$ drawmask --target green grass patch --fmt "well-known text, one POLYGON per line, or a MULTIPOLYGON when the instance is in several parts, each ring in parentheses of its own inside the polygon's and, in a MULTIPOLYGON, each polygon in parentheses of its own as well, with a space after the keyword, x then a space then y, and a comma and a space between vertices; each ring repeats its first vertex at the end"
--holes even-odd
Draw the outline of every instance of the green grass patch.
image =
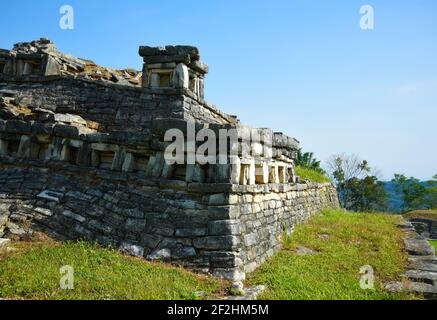
POLYGON ((435 249, 437 253, 437 240, 430 240, 429 242, 435 249))
POLYGON ((437 220, 437 209, 433 209, 429 210, 416 210, 403 214, 404 218, 408 219, 419 218, 417 219, 422 219, 437 220))
POLYGON ((17 243, 13 245, 18 251, 0 258, 0 297, 4 298, 43 299, 169 299, 199 299, 199 292, 203 292, 208 297, 213 297, 224 290, 224 282, 214 278, 193 274, 181 268, 158 263, 152 263, 145 260, 124 255, 115 250, 103 248, 95 244, 84 242, 54 242, 52 243, 17 243), (65 265, 71 265, 74 269, 74 290, 60 290, 60 268, 65 265))
POLYGON ((296 170, 296 174, 303 180, 307 179, 313 182, 317 183, 321 183, 330 182, 330 179, 324 174, 315 170, 306 168, 297 165, 296 170))
POLYGON ((250 283, 267 285, 267 291, 259 298, 284 300, 299 299, 309 300, 316 299, 360 299, 410 299, 416 297, 409 294, 394 294, 386 292, 383 288, 384 283, 390 281, 401 281, 400 275, 406 270, 407 255, 403 249, 402 232, 396 227, 399 217, 393 215, 349 213, 339 210, 329 210, 311 219, 307 224, 299 225, 291 236, 284 238, 284 249, 255 271, 249 278, 250 283), (360 268, 366 265, 372 266, 375 276, 375 285, 374 290, 363 290, 360 286, 360 268), (299 245, 314 250, 316 254, 297 255, 296 249, 299 245))

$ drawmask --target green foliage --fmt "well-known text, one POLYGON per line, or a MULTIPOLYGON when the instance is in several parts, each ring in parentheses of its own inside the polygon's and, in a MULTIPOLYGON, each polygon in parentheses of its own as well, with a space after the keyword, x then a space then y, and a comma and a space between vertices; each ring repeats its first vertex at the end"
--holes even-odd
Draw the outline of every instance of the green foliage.
POLYGON ((372 170, 369 164, 366 160, 360 160, 357 156, 351 155, 345 155, 343 154, 332 157, 328 164, 329 169, 338 193, 340 204, 346 209, 352 211, 385 211, 387 208, 387 203, 388 195, 382 182, 374 175, 370 174, 372 170))
POLYGON ((397 191, 401 193, 403 197, 403 211, 408 211, 422 209, 437 208, 437 175, 427 182, 423 182, 416 178, 412 177, 408 178, 404 175, 400 174, 395 174, 393 181, 395 183, 397 191))
POLYGON ((365 159, 361 162, 352 165, 354 166, 350 168, 345 168, 344 164, 344 160, 340 158, 336 158, 337 163, 337 167, 333 172, 333 176, 338 185, 344 184, 345 183, 349 180, 356 178, 371 171, 371 169, 367 161, 365 159), (345 171, 352 171, 355 173, 353 174, 349 174, 345 171))
POLYGON ((433 209, 435 210, 417 210, 411 211, 407 213, 403 214, 403 217, 407 219, 417 218, 418 219, 425 219, 436 220, 437 222, 437 209, 433 209))
POLYGON ((437 252, 437 240, 430 240, 429 243, 434 247, 436 252, 437 252))
POLYGON ((352 178, 347 181, 345 181, 343 185, 344 191, 347 195, 348 202, 346 206, 349 210, 357 212, 368 211, 372 212, 381 211, 385 211, 387 208, 387 202, 388 196, 383 182, 379 181, 377 177, 373 176, 366 176, 364 179, 352 178))
POLYGON ((314 159, 314 154, 311 152, 307 152, 303 153, 302 149, 299 149, 298 152, 297 157, 295 161, 295 164, 303 168, 311 169, 318 172, 323 173, 325 173, 324 172, 320 165, 320 161, 315 158, 314 159))
POLYGON ((306 180, 306 179, 316 183, 321 183, 330 182, 330 179, 323 173, 319 171, 299 166, 297 166, 296 169, 296 175, 300 177, 302 180, 306 180))
POLYGON ((142 259, 134 258, 123 255, 115 250, 102 248, 97 245, 84 242, 69 242, 65 243, 38 244, 17 243, 18 252, 0 259, 0 297, 7 298, 42 299, 73 299, 77 300, 88 299, 179 299, 198 299, 196 292, 202 291, 208 296, 220 289, 222 282, 211 277, 202 277, 189 272, 181 268, 168 266, 164 264, 147 262, 142 259), (74 269, 74 290, 60 290, 60 281, 61 275, 59 270, 62 265, 71 265, 74 269))
POLYGON ((427 182, 428 187, 427 194, 427 200, 430 208, 434 208, 437 209, 437 175, 435 175, 431 180, 427 182))
POLYGON ((380 214, 345 213, 339 210, 331 210, 312 218, 307 224, 299 225, 291 236, 284 239, 284 249, 249 276, 249 283, 254 284, 263 284, 267 286, 267 291, 259 298, 264 299, 304 300, 331 299, 411 299, 417 297, 404 293, 390 293, 383 289, 384 283, 391 281, 401 281, 401 275, 406 269, 408 254, 402 249, 403 237, 402 233, 396 225, 399 221, 399 216, 380 214), (363 290, 360 286, 360 268, 365 265, 370 265, 375 271, 375 290, 363 290), (316 254, 299 255, 295 252, 298 245, 314 250, 316 254))

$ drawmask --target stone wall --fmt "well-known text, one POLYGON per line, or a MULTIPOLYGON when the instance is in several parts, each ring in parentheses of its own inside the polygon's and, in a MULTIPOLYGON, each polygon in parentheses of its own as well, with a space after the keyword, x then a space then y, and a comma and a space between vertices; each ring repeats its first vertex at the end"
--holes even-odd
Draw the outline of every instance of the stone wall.
POLYGON ((246 272, 252 271, 281 247, 280 239, 284 231, 291 232, 296 224, 301 223, 323 208, 338 206, 335 190, 329 184, 273 184, 248 186, 200 183, 152 178, 136 173, 115 173, 108 170, 76 167, 63 162, 52 162, 44 164, 25 160, 14 161, 1 156, 2 164, 0 174, 0 221, 4 225, 0 228, 8 237, 29 238, 35 230, 42 230, 59 239, 77 239, 96 240, 102 244, 120 248, 135 255, 177 263, 195 270, 234 280, 243 279, 246 272))
POLYGON ((310 217, 324 209, 339 207, 337 193, 334 187, 329 183, 321 184, 307 183, 309 184, 294 184, 259 186, 238 187, 239 192, 236 197, 241 205, 239 220, 241 241, 241 258, 244 272, 251 272, 281 248, 281 238, 284 233, 290 234, 297 224, 307 221, 310 217))
POLYGON ((100 124, 100 129, 106 132, 123 130, 140 132, 149 128, 152 120, 159 118, 169 118, 195 120, 204 122, 225 124, 236 123, 237 119, 230 117, 204 101, 199 99, 187 91, 183 95, 184 89, 165 90, 161 89, 144 89, 137 87, 106 83, 102 81, 98 81, 57 76, 16 81, 10 80, 3 82, 0 75, 0 97, 7 94, 17 105, 29 107, 31 111, 37 108, 47 109, 56 113, 77 115, 100 124))
POLYGON ((294 164, 300 141, 281 133, 265 128, 253 128, 240 124, 237 118, 222 112, 204 100, 204 79, 209 67, 202 62, 197 48, 188 46, 140 47, 139 52, 144 62, 143 71, 110 69, 59 52, 49 39, 41 39, 36 41, 16 44, 12 50, 0 50, 0 236, 28 238, 40 230, 60 239, 87 239, 120 248, 134 255, 181 264, 195 270, 234 280, 241 280, 281 247, 282 235, 324 208, 339 206, 335 190, 330 184, 302 183, 296 175, 294 164), (203 162, 196 152, 205 142, 204 138, 194 135, 202 131, 216 148, 208 149, 208 160, 203 162), (177 142, 181 150, 177 162, 166 161, 167 148, 177 142), (165 137, 170 129, 179 129, 174 142, 165 137))

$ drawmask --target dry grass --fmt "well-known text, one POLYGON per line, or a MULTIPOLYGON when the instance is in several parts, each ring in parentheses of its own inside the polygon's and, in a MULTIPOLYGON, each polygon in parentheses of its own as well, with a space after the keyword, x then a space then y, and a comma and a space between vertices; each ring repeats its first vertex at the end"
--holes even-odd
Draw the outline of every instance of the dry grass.
POLYGON ((437 220, 437 209, 433 209, 429 210, 417 210, 409 212, 404 214, 403 217, 407 219, 416 218, 422 219, 437 220))

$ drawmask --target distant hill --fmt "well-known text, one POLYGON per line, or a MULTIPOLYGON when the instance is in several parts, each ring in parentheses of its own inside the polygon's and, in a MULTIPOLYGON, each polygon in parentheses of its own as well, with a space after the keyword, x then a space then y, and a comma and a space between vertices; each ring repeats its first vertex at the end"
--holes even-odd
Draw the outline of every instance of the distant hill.
POLYGON ((388 194, 389 198, 388 203, 389 211, 396 212, 400 212, 402 209, 404 203, 403 199, 403 195, 396 190, 396 185, 394 182, 390 181, 386 181, 385 183, 384 181, 385 188, 388 194))
MULTIPOLYGON (((394 182, 390 181, 385 181, 387 182, 383 182, 384 184, 389 197, 388 203, 388 210, 392 212, 401 212, 404 203, 403 199, 403 195, 396 190, 396 185, 394 182)), ((426 182, 420 182, 425 186, 426 186, 426 182)), ((422 208, 425 209, 427 208, 422 208)))

